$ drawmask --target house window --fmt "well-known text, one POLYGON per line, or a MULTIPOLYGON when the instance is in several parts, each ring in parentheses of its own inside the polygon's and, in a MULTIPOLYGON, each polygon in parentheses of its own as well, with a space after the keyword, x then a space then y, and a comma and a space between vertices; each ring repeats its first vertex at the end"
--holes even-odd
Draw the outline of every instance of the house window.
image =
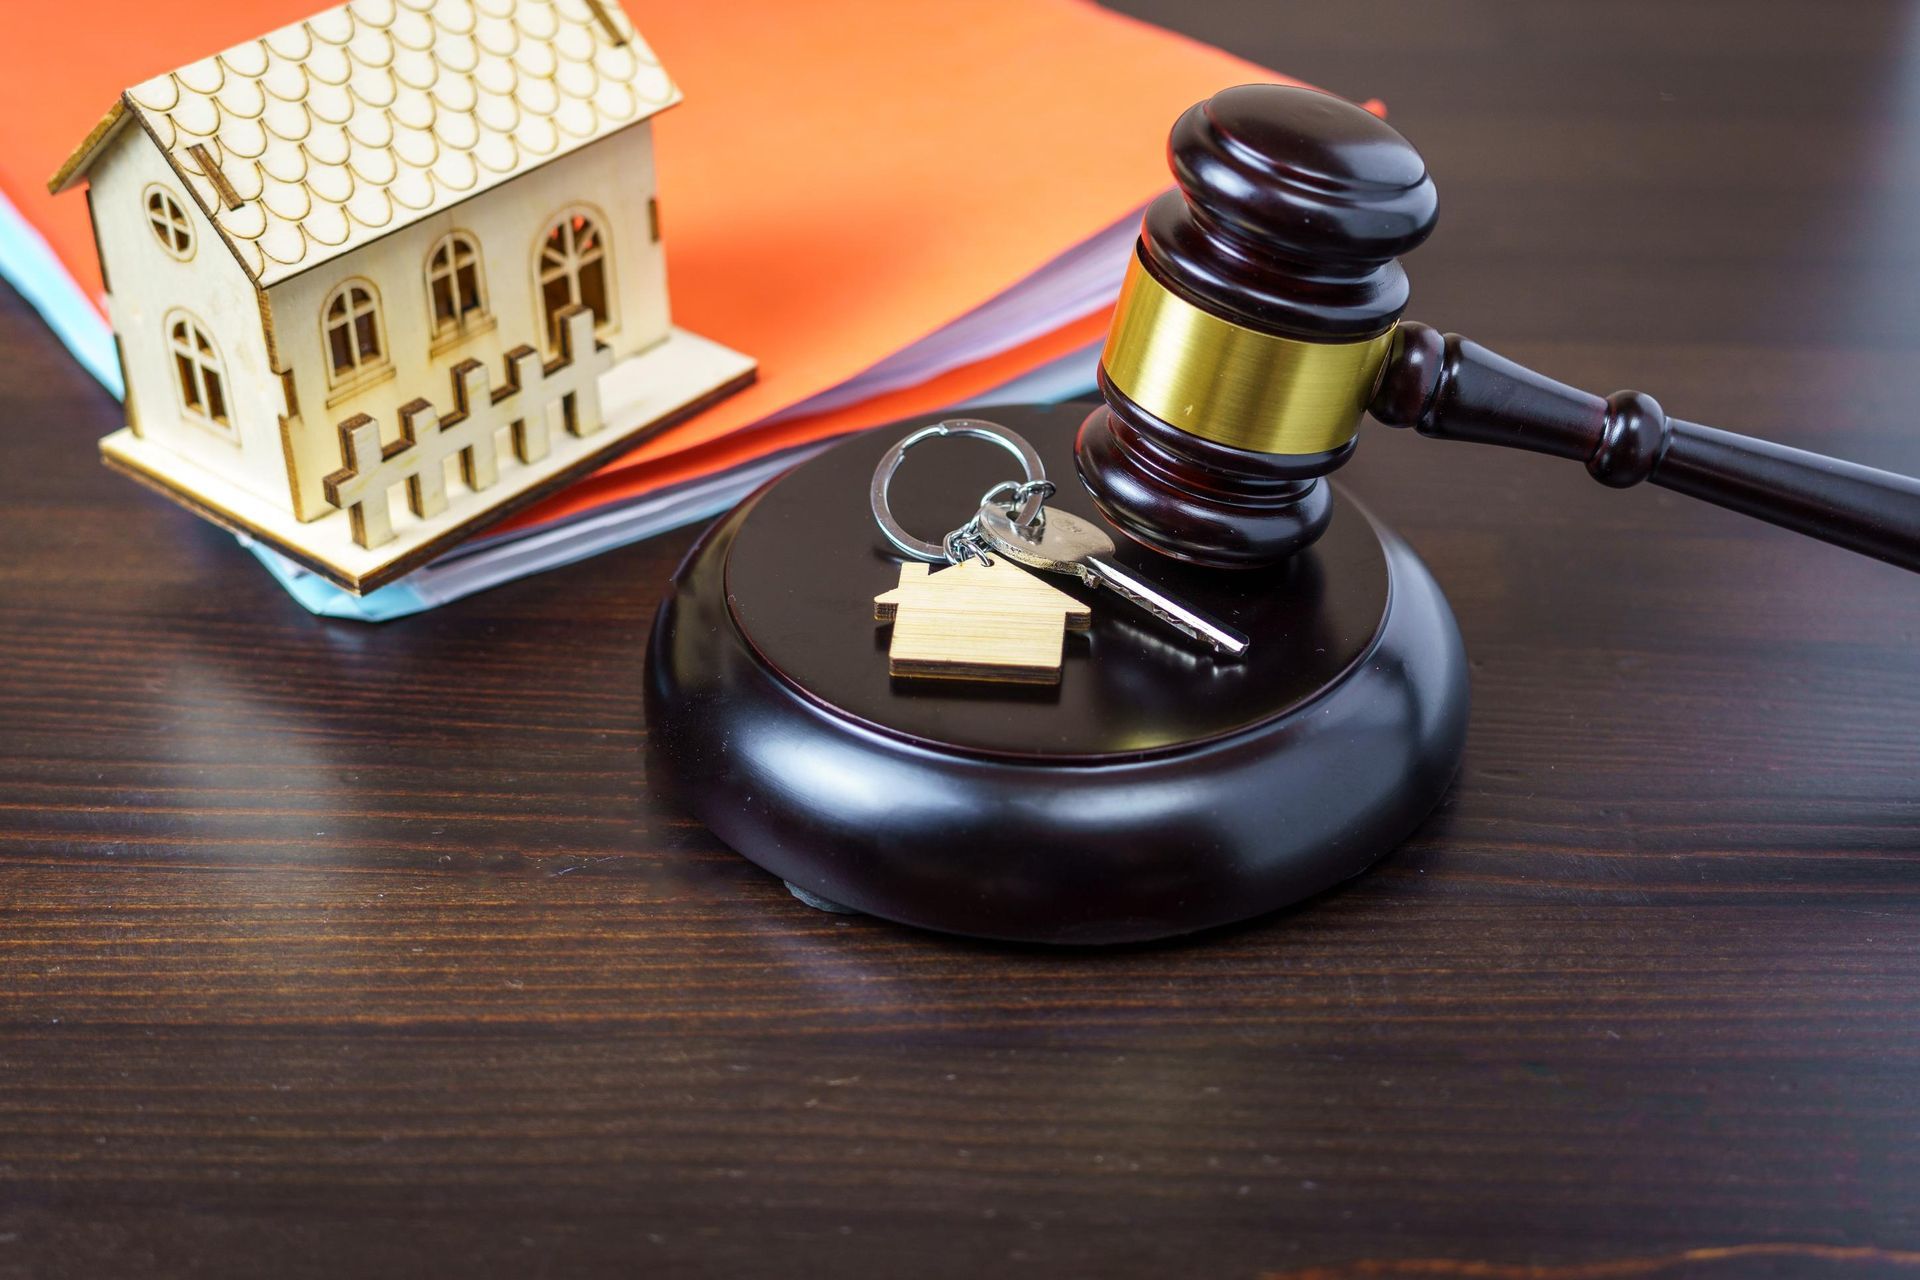
POLYGON ((163 187, 155 185, 147 188, 145 200, 147 214, 151 230, 163 248, 172 256, 183 261, 191 258, 194 245, 192 227, 183 208, 177 199, 163 187))
POLYGON ((175 315, 169 326, 169 340, 174 360, 177 388, 183 410, 190 417, 225 428, 231 428, 222 364, 215 347, 203 328, 189 316, 175 315))
POLYGON ((483 274, 477 242, 469 234, 456 232, 440 239, 428 257, 427 279, 434 334, 438 336, 455 331, 486 314, 483 274))
POLYGON ((578 209, 563 214, 550 228, 540 246, 537 273, 546 332, 550 349, 559 349, 559 312, 576 303, 593 311, 596 332, 603 332, 611 325, 611 300, 610 263, 604 234, 594 216, 578 209))
POLYGON ((363 281, 351 281, 339 287, 330 297, 324 309, 324 329, 332 379, 336 383, 350 381, 365 373, 385 366, 387 361, 377 299, 371 285, 363 281))

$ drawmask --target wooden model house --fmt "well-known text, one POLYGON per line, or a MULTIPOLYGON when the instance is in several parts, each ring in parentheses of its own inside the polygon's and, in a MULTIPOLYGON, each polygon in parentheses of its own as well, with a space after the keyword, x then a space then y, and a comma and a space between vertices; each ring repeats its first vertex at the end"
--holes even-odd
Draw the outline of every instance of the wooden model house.
POLYGON ((269 543, 354 591, 365 591, 423 562, 458 538, 752 380, 752 360, 670 324, 649 118, 679 100, 679 92, 614 0, 356 0, 129 89, 51 181, 55 191, 85 180, 126 386, 127 426, 101 442, 105 459, 216 521, 269 543))
POLYGON ((1060 681, 1066 630, 1086 630, 1092 618, 1088 606, 999 557, 988 563, 970 558, 934 574, 925 563, 911 561, 900 564, 898 586, 875 597, 875 621, 892 623, 888 672, 895 676, 1049 684, 1060 681))

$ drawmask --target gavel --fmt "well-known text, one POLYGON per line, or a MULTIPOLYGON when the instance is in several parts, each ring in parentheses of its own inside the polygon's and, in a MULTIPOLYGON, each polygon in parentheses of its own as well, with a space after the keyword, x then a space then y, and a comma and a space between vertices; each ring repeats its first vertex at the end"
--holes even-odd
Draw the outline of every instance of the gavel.
POLYGON ((1384 121, 1338 97, 1310 89, 1258 84, 1229 88, 1183 113, 1172 130, 1168 154, 1177 187, 1149 205, 1100 361, 1099 380, 1105 404, 1085 419, 1075 443, 1079 474, 1104 515, 1133 539, 1177 559, 1222 568, 1273 565, 1314 543, 1330 522, 1332 499, 1323 479, 1352 456, 1362 415, 1433 438, 1494 444, 1580 460, 1598 482, 1622 489, 1645 481, 1920 572, 1920 481, 1668 416, 1652 396, 1627 390, 1602 398, 1554 381, 1459 336, 1401 319, 1410 288, 1398 258, 1424 242, 1437 218, 1436 190, 1418 151, 1384 121))

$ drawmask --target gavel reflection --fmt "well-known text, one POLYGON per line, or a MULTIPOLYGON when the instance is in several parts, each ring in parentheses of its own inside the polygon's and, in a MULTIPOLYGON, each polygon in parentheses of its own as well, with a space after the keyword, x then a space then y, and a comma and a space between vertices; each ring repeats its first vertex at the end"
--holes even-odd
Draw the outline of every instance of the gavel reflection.
POLYGON ((1308 89, 1252 84, 1226 90, 1185 112, 1173 128, 1168 151, 1178 187, 1149 206, 1102 357, 1099 380, 1106 403, 1083 423, 1076 446, 1080 475, 1102 511, 1124 532, 1166 555, 1219 568, 1272 564, 1311 544, 1327 528, 1332 500, 1322 479, 1352 456, 1362 413, 1430 437, 1502 445, 1580 460, 1600 483, 1622 488, 1646 481, 1914 570, 1920 570, 1920 481, 1669 417, 1652 397, 1630 390, 1602 398, 1562 385, 1460 337, 1401 319, 1409 286, 1397 258, 1423 242, 1436 222, 1436 191, 1418 151, 1383 121, 1340 98, 1308 89))

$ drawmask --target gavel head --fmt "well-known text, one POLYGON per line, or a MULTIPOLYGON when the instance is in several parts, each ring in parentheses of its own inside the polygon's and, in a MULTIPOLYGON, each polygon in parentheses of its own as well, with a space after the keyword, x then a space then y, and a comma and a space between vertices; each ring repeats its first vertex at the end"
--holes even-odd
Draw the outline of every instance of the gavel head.
POLYGON ((1436 193, 1418 151, 1382 120, 1338 97, 1304 88, 1248 84, 1226 90, 1184 112, 1172 129, 1168 157, 1178 186, 1149 205, 1102 356, 1099 377, 1106 404, 1084 422, 1075 448, 1081 478, 1108 519, 1139 541, 1177 558, 1226 568, 1274 563, 1311 543, 1327 527, 1331 498, 1321 479, 1351 456, 1361 415, 1373 392, 1409 291, 1397 257, 1424 241, 1436 219, 1436 193))

